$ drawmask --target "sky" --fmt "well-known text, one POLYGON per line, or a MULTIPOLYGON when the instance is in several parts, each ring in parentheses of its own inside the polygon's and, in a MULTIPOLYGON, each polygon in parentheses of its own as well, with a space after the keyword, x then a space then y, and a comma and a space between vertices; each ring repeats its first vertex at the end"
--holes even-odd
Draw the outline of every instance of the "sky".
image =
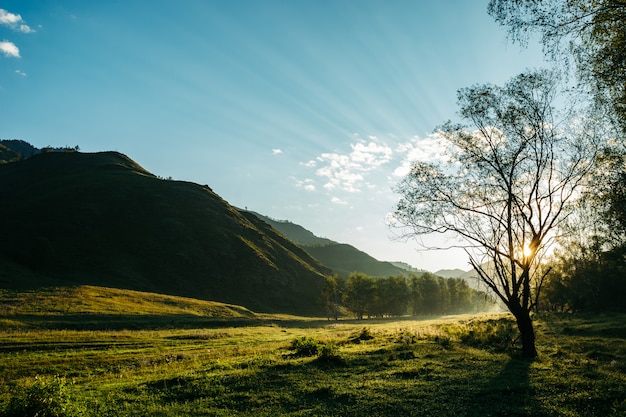
MULTIPOLYGON (((206 184, 232 205, 301 225, 319 236, 352 245, 380 260, 405 262, 421 270, 470 269, 466 255, 459 250, 425 251, 415 240, 398 238, 399 230, 389 227, 387 220, 400 196, 393 190, 414 161, 440 158, 433 131, 447 120, 457 120, 456 90, 473 85, 488 83, 500 85, 526 69, 545 66, 540 46, 532 42, 525 49, 507 40, 505 31, 486 13, 488 0, 227 0, 129 0, 121 1, 45 0, 0 1, 0 139, 22 139, 37 147, 78 146, 82 152, 117 151, 125 154, 157 176, 206 184)), ((455 242, 441 236, 425 237, 422 244, 444 246, 455 242)))

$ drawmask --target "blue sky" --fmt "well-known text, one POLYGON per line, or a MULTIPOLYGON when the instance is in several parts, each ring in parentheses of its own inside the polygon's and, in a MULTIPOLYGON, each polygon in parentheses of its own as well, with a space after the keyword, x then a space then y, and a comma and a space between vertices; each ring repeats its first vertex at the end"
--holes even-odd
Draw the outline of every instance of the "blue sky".
POLYGON ((110 1, 21 0, 0 2, 0 139, 23 139, 37 146, 78 146, 85 152, 116 150, 127 155, 158 176, 206 184, 233 205, 303 225, 318 235, 353 245, 381 260, 398 260, 433 271, 443 268, 469 269, 464 254, 452 251, 422 252, 414 242, 399 242, 385 223, 398 198, 393 189, 412 160, 435 158, 439 155, 431 134, 435 127, 456 116, 456 90, 478 83, 501 84, 525 69, 543 66, 541 48, 532 43, 526 50, 507 41, 505 32, 486 14, 487 0, 409 1, 327 0, 144 0, 110 1))

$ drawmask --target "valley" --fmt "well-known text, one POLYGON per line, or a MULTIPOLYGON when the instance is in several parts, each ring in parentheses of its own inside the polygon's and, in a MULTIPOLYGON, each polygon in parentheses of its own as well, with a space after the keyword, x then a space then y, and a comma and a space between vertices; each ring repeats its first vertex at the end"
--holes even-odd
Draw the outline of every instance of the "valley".
POLYGON ((540 357, 532 362, 521 355, 517 330, 511 314, 475 312, 493 309, 493 302, 468 286, 471 274, 458 270, 441 270, 439 276, 398 263, 380 262, 356 248, 319 237, 300 226, 232 207, 207 186, 158 178, 122 154, 111 152, 90 154, 62 150, 0 164, 0 192, 7 197, 0 213, 7 222, 0 246, 0 416, 46 415, 65 416, 357 416, 368 415, 479 416, 492 415, 575 416, 620 416, 626 414, 626 318, 622 313, 572 314, 549 312, 534 315, 540 357), (371 298, 359 321, 348 307, 363 294, 371 298), (454 299, 473 304, 474 314, 441 315, 459 308, 454 299), (396 297, 391 310, 383 306, 381 295, 396 297), (354 293, 356 281, 366 286, 354 293), (389 292, 394 285, 406 292, 389 292))

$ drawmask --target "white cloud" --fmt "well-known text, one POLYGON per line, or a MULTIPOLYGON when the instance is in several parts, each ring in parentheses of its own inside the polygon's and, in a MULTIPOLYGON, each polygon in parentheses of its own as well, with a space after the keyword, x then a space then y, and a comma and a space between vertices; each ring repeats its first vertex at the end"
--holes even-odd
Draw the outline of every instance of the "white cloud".
POLYGON ((331 200, 332 203, 340 205, 346 205, 349 204, 345 201, 340 199, 341 198, 336 197, 332 197, 331 200))
POLYGON ((280 149, 272 149, 273 156, 274 155, 279 155, 283 153, 284 152, 280 149))
POLYGON ((350 207, 355 204, 382 205, 397 200, 393 188, 399 178, 408 174, 412 165, 417 161, 432 162, 443 161, 445 157, 445 145, 437 133, 422 137, 416 136, 402 138, 387 136, 384 141, 370 135, 364 139, 356 134, 347 153, 332 152, 319 154, 316 158, 307 162, 300 162, 302 166, 310 169, 307 180, 296 181, 297 186, 305 191, 316 192, 321 191, 328 195, 331 204, 350 207), (310 178, 315 178, 315 182, 310 178))
POLYGON ((14 43, 5 40, 0 42, 0 51, 7 57, 12 57, 19 58, 20 56, 19 49, 14 43))
POLYGON ((26 73, 20 70, 15 70, 15 73, 21 76, 26 77, 27 75, 26 73))
POLYGON ((25 33, 30 33, 35 32, 34 30, 27 25, 25 24, 21 24, 19 27, 19 31, 25 33))
POLYGON ((15 14, 11 13, 4 9, 0 9, 0 24, 5 25, 9 27, 14 30, 24 33, 31 33, 35 31, 27 25, 19 14, 15 14))
POLYGON ((416 135, 407 142, 399 144, 396 148, 397 153, 404 155, 400 164, 393 172, 394 177, 402 177, 407 175, 415 162, 433 162, 443 160, 445 153, 445 148, 438 133, 434 133, 422 139, 416 135))
POLYGON ((0 9, 0 22, 1 24, 12 25, 10 26, 15 25, 22 21, 22 19, 20 15, 18 15, 11 13, 4 9, 0 9))
POLYGON ((307 191, 315 191, 316 187, 313 179, 307 179, 303 180, 297 180, 296 182, 296 186, 302 188, 303 188, 307 191))
POLYGON ((348 154, 328 153, 324 153, 317 157, 317 163, 310 162, 303 165, 311 167, 318 165, 321 166, 316 170, 316 175, 326 178, 325 188, 329 190, 333 190, 337 189, 352 192, 359 192, 362 186, 367 185, 366 176, 371 172, 391 161, 393 154, 393 150, 389 147, 372 141, 368 143, 358 142, 351 145, 352 151, 348 154))
POLYGON ((383 165, 391 160, 391 157, 393 153, 392 149, 383 145, 379 145, 374 142, 371 142, 366 145, 362 143, 358 143, 352 146, 353 152, 352 150, 351 159, 362 166, 367 170, 383 165))

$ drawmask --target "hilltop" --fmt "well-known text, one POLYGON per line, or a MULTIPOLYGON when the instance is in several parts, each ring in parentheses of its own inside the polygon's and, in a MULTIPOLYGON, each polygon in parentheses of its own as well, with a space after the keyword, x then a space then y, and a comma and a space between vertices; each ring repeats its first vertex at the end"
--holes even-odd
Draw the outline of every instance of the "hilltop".
POLYGON ((73 151, 38 153, 29 158, 0 165, 0 216, 4 220, 0 243, 0 288, 33 288, 55 285, 91 285, 174 295, 241 305, 254 311, 314 314, 319 313, 318 298, 328 269, 291 241, 252 214, 239 211, 207 187, 188 182, 159 179, 126 156, 117 152, 83 153, 73 151))

